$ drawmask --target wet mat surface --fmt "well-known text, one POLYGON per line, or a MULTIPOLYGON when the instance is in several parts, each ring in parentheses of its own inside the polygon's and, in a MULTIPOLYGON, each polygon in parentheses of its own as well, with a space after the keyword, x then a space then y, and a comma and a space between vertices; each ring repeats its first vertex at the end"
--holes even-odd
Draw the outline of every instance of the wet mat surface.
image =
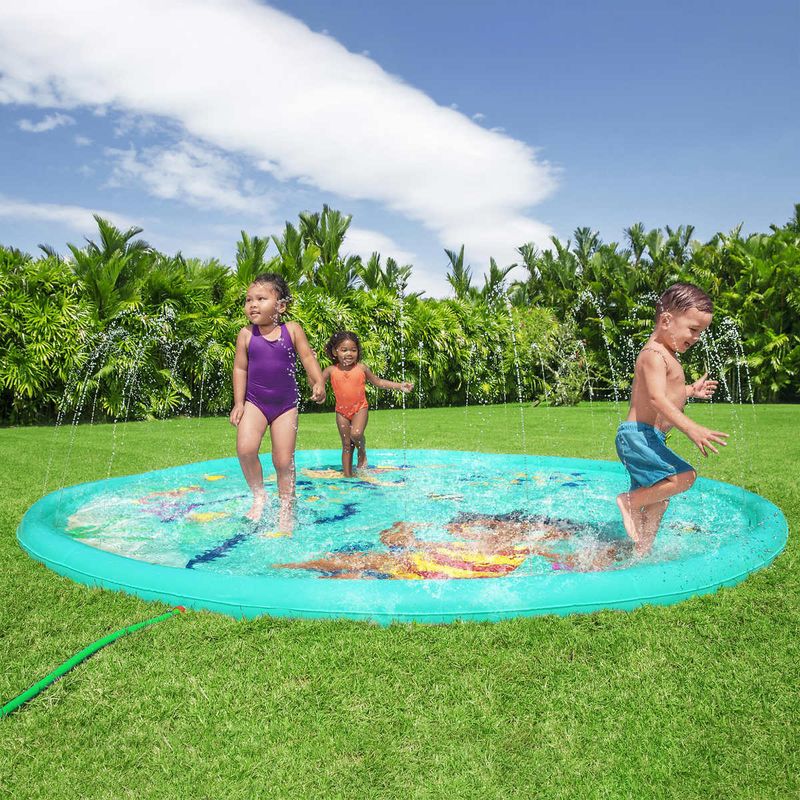
POLYGON ((218 460, 73 487, 48 496, 37 505, 36 525, 46 524, 50 538, 80 545, 77 554, 98 551, 199 576, 272 579, 292 590, 290 585, 376 583, 406 584, 481 583, 519 587, 525 579, 546 578, 551 589, 584 575, 640 573, 645 569, 669 568, 673 576, 685 575, 680 591, 704 579, 704 565, 736 555, 729 568, 737 574, 765 563, 780 549, 780 512, 765 501, 735 486, 699 479, 691 491, 672 500, 652 551, 645 559, 634 559, 613 498, 627 487, 627 477, 618 463, 449 451, 371 451, 371 468, 345 480, 338 467, 339 451, 297 451, 297 523, 291 535, 276 526, 276 485, 266 457, 263 461, 270 502, 260 523, 245 518, 251 499, 236 459, 218 460))

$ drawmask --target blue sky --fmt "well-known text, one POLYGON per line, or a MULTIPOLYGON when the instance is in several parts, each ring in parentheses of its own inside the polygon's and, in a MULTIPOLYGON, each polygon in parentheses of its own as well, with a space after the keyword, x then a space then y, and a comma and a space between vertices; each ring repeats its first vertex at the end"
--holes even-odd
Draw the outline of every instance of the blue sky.
POLYGON ((476 273, 485 268, 489 255, 510 264, 516 246, 529 239, 545 246, 551 233, 567 239, 580 224, 598 229, 605 241, 621 241, 624 227, 641 220, 648 226, 694 224, 701 240, 743 222, 747 231, 786 221, 800 197, 799 4, 794 0, 760 2, 569 2, 442 0, 391 2, 284 0, 266 6, 253 0, 77 1, 70 4, 28 0, 0 11, 0 242, 33 251, 40 241, 63 247, 92 233, 91 211, 146 228, 144 237, 163 250, 231 261, 239 229, 264 235, 278 232, 284 220, 326 202, 355 216, 348 248, 365 254, 374 248, 415 264, 413 287, 438 295, 446 292, 444 246, 455 250, 463 242, 476 273))

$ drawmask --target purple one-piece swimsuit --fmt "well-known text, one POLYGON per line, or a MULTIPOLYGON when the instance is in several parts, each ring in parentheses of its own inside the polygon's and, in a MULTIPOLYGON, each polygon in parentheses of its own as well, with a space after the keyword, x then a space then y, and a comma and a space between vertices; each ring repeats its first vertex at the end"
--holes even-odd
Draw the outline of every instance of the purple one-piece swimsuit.
POLYGON ((248 350, 248 361, 246 399, 257 407, 265 416, 269 425, 287 411, 297 406, 299 402, 299 394, 296 379, 296 352, 289 333, 285 324, 280 324, 280 337, 274 341, 269 341, 261 334, 258 326, 254 324, 248 350))

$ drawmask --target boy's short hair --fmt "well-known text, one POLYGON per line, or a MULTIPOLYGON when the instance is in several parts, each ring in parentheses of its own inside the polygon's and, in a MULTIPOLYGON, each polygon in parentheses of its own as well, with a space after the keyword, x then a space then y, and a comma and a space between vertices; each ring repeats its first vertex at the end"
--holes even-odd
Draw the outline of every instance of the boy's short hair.
POLYGON ((292 300, 291 293, 287 283, 283 276, 273 271, 268 273, 261 273, 254 278, 251 285, 258 284, 267 284, 272 286, 280 300, 286 301, 287 307, 292 300))
POLYGON ((669 312, 682 312, 694 308, 704 312, 713 313, 713 303, 708 294, 695 285, 687 283, 675 283, 666 290, 657 301, 655 317, 657 322, 662 313, 669 312))
POLYGON ((350 340, 355 344, 357 351, 357 361, 361 362, 362 352, 361 344, 358 335, 350 331, 340 331, 333 334, 325 345, 325 352, 331 362, 336 363, 336 358, 334 352, 339 345, 346 340, 350 340))

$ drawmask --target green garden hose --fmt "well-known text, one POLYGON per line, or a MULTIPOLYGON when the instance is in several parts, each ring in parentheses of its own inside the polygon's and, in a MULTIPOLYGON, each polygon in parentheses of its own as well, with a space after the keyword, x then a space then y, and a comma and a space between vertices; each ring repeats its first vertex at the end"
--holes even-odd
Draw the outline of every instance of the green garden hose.
POLYGON ((164 620, 185 611, 184 606, 179 606, 169 612, 142 622, 131 625, 101 638, 85 648, 63 663, 41 680, 0 708, 0 719, 8 715, 38 694, 76 666, 107 645, 128 634, 164 620))

